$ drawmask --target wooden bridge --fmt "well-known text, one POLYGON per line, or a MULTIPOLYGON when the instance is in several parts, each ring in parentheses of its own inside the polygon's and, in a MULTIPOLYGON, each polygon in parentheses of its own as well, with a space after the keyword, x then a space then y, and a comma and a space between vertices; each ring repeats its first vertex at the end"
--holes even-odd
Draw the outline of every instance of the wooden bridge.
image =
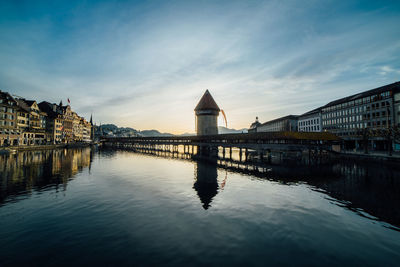
POLYGON ((232 149, 238 150, 239 161, 246 161, 249 156, 257 156, 261 161, 265 156, 269 158, 272 152, 295 152, 300 153, 307 152, 314 155, 319 154, 323 151, 325 152, 340 151, 340 138, 328 132, 319 132, 315 133, 307 132, 263 132, 261 133, 227 134, 194 136, 141 137, 102 137, 101 142, 104 146, 131 149, 143 152, 157 151, 161 152, 176 153, 214 157, 220 153, 222 158, 228 157, 232 159, 232 149))

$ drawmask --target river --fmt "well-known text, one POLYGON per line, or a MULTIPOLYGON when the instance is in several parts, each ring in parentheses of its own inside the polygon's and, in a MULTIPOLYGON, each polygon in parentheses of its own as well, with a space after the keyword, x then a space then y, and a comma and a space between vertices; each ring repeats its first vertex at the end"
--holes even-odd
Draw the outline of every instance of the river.
POLYGON ((335 162, 319 166, 278 164, 270 166, 270 172, 261 174, 223 168, 215 161, 179 159, 136 153, 128 151, 83 148, 20 152, 15 155, 0 155, 0 266, 71 266, 78 265, 199 266, 210 265, 215 266, 320 265, 397 265, 400 261, 400 171, 397 166, 373 163, 335 162))

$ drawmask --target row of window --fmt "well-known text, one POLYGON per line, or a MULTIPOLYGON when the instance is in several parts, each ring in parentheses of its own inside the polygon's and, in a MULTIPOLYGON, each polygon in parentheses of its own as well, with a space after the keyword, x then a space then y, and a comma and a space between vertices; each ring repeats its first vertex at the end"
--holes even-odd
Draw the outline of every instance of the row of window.
POLYGON ((392 96, 392 91, 387 91, 382 93, 370 96, 343 103, 333 106, 328 107, 323 109, 323 112, 328 112, 353 106, 369 103, 382 100, 382 99, 386 99, 392 96))
POLYGON ((317 119, 312 119, 301 121, 299 121, 299 126, 306 126, 315 124, 319 124, 319 118, 315 118, 317 119))
MULTIPOLYGON (((358 113, 370 111, 371 109, 373 110, 384 107, 386 106, 386 107, 390 106, 390 103, 388 102, 382 102, 381 104, 377 103, 375 107, 375 105, 369 106, 362 106, 353 108, 349 108, 349 109, 332 112, 325 114, 322 115, 322 118, 325 119, 342 116, 346 116, 358 113)), ((390 109, 385 109, 388 110, 390 109)))
POLYGON ((15 111, 15 109, 11 108, 7 107, 9 108, 2 106, 0 108, 0 112, 7 113, 5 112, 10 113, 14 113, 15 111))
POLYGON ((355 123, 351 124, 333 125, 335 126, 326 127, 327 130, 332 130, 351 129, 361 129, 369 127, 384 127, 391 126, 391 120, 376 120, 378 121, 367 122, 355 123))
POLYGON ((14 126, 14 122, 12 121, 0 121, 0 126, 14 126))
POLYGON ((319 125, 316 125, 312 126, 307 126, 299 128, 299 131, 313 132, 318 131, 319 133, 320 129, 320 126, 319 125))

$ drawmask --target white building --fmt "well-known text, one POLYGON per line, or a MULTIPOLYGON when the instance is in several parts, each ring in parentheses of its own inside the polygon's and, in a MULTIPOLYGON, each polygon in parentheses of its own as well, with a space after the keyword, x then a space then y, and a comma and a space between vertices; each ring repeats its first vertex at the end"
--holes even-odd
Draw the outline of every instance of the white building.
POLYGON ((284 117, 283 117, 269 121, 257 126, 255 132, 269 132, 290 131, 297 131, 297 115, 289 115, 284 117))
POLYGON ((318 108, 303 114, 298 117, 298 131, 303 132, 321 132, 322 130, 321 110, 322 109, 318 108))

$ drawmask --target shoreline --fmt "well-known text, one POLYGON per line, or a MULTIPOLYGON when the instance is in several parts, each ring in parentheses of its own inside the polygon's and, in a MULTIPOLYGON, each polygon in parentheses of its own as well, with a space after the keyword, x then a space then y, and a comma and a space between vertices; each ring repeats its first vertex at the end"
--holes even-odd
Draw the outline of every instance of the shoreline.
POLYGON ((68 144, 58 144, 42 145, 22 146, 13 146, 2 148, 0 150, 0 154, 9 154, 15 152, 23 151, 40 150, 62 149, 67 148, 76 148, 89 147, 93 145, 92 143, 72 143, 68 144))

